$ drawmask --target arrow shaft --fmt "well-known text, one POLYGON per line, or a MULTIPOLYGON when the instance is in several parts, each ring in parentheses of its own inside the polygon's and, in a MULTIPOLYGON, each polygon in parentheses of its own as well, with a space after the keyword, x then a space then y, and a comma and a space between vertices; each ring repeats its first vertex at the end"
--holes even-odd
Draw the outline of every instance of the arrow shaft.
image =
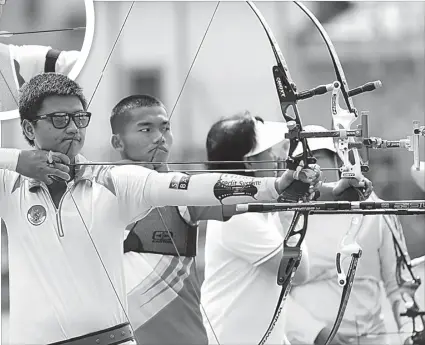
POLYGON ((6 38, 15 36, 31 34, 41 34, 58 32, 71 31, 75 31, 84 30, 87 28, 85 27, 76 27, 74 28, 66 28, 58 29, 40 30, 34 31, 14 32, 10 32, 4 31, 0 32, 0 37, 6 37, 6 38))

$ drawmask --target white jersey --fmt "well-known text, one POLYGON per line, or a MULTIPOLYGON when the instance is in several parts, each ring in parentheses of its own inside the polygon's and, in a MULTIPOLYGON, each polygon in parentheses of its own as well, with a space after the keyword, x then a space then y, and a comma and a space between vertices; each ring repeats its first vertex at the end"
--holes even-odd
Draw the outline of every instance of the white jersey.
MULTIPOLYGON (((10 171, 0 170, 0 215, 4 220, 8 229, 9 246, 10 294, 10 344, 44 344, 61 341, 118 325, 127 321, 125 315, 126 303, 122 246, 125 226, 136 217, 141 217, 151 209, 138 195, 126 193, 130 186, 132 190, 143 190, 146 179, 151 171, 144 168, 146 173, 139 174, 137 182, 128 175, 128 180, 117 179, 113 169, 94 169, 89 168, 81 170, 75 181, 69 184, 71 192, 65 193, 57 210, 46 186, 10 171)), ((125 167, 128 171, 138 167, 125 167)))
MULTIPOLYGON (((208 221, 205 254, 205 278, 201 291, 201 301, 206 313, 204 324, 207 330, 210 344, 256 344, 260 341, 271 321, 281 289, 276 282, 277 276, 260 266, 282 250, 283 232, 279 217, 275 214, 246 213, 242 215, 235 216, 226 222, 208 221)), ((286 340, 284 332, 284 318, 282 313, 266 344, 285 344, 286 340)))
MULTIPOLYGON (((273 200, 278 197, 274 178, 255 179, 256 192, 251 195, 234 195, 228 192, 219 200, 216 194, 223 191, 220 182, 226 187, 226 174, 205 174, 189 176, 177 173, 160 174, 152 170, 137 166, 106 167, 102 166, 78 166, 75 179, 68 184, 68 189, 56 207, 45 184, 22 176, 13 171, 17 165, 19 150, 0 149, 0 217, 4 219, 8 230, 9 244, 10 290, 10 344, 44 344, 61 341, 106 329, 128 321, 125 316, 126 307, 126 295, 123 268, 123 244, 124 230, 127 225, 146 216, 152 208, 172 204, 182 206, 188 203, 200 205, 221 205, 224 198, 230 203, 258 200, 273 200)), ((85 160, 79 155, 77 163, 85 160)))

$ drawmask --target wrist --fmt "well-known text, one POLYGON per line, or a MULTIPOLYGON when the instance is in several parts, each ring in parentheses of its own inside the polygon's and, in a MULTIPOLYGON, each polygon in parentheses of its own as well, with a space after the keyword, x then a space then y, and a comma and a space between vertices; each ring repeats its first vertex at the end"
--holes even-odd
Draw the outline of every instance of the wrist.
POLYGON ((21 154, 21 150, 17 149, 4 148, 0 148, 0 169, 3 169, 12 171, 16 171, 20 154, 21 154))

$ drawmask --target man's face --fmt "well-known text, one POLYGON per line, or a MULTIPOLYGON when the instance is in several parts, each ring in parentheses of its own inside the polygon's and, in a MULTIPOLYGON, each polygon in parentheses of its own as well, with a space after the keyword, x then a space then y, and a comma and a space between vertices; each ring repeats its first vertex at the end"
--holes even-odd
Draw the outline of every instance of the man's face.
POLYGON ((170 129, 170 125, 166 111, 163 107, 155 106, 157 107, 139 107, 127 111, 126 118, 127 121, 122 131, 118 136, 121 143, 120 147, 114 146, 117 150, 121 151, 123 157, 134 161, 159 162, 167 162, 173 142, 173 136, 170 129))
MULTIPOLYGON (((276 152, 273 147, 267 150, 262 152, 258 154, 247 158, 252 163, 248 163, 247 166, 248 169, 277 169, 279 165, 280 158, 276 155, 276 152), (258 162, 260 161, 273 161, 271 162, 258 162)), ((255 171, 255 177, 277 177, 278 173, 276 170, 271 171, 255 171)))
MULTIPOLYGON (((34 140, 36 149, 50 150, 67 154, 71 160, 80 152, 84 144, 86 129, 77 127, 72 118, 67 127, 60 129, 54 127, 50 118, 39 120, 34 124, 30 124, 24 125, 24 130, 28 138, 34 140), (28 133, 27 126, 32 126, 34 133, 28 133)), ((77 96, 62 96, 55 95, 45 97, 37 116, 59 112, 73 113, 84 110, 80 100, 77 96)))
MULTIPOLYGON (((319 150, 313 151, 313 156, 317 159, 317 163, 322 169, 331 168, 338 168, 338 159, 335 153, 329 150, 325 149, 321 149, 319 150)), ((339 180, 339 174, 338 170, 322 170, 322 174, 324 181, 329 182, 334 182, 339 180)))

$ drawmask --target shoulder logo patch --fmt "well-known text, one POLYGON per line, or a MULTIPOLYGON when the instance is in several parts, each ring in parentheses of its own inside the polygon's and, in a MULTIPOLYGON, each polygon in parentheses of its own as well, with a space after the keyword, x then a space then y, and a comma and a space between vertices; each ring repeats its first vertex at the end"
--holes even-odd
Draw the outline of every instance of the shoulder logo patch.
POLYGON ((182 175, 184 176, 179 175, 175 175, 170 183, 169 187, 170 189, 187 190, 190 180, 190 175, 182 175))

